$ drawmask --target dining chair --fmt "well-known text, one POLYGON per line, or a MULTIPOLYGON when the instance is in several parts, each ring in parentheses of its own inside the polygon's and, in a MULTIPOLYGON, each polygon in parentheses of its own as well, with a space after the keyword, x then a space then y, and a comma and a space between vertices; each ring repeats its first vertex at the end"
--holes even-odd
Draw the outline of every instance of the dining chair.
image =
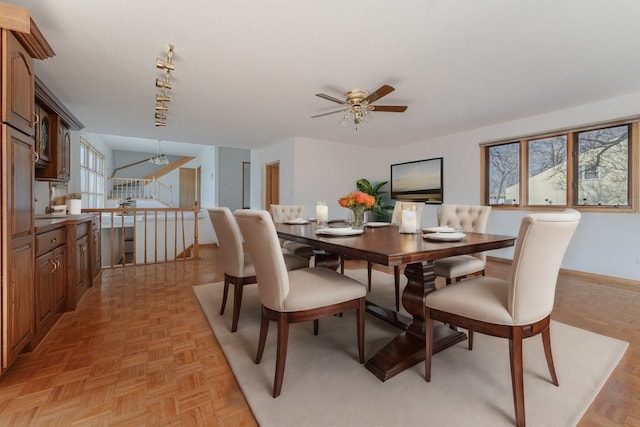
MULTIPOLYGON (((397 201, 394 206, 391 219, 391 224, 395 226, 400 226, 403 207, 414 205, 416 212, 416 221, 419 228, 421 223, 422 214, 424 207, 424 203, 404 202, 397 201)), ((400 266, 396 265, 394 268, 394 279, 395 295, 396 311, 400 311, 400 266)), ((367 270, 368 290, 371 291, 372 266, 372 262, 367 262, 367 270)))
MULTIPOLYGON (((279 239, 281 246, 287 251, 296 255, 310 259, 313 257, 314 266, 322 266, 336 270, 341 264, 339 256, 326 251, 314 248, 308 245, 283 239, 279 239)), ((303 218, 304 207, 301 205, 271 205, 270 210, 271 216, 275 224, 283 223, 298 218, 303 218)))
POLYGON ((323 317, 342 313, 347 310, 355 309, 357 314, 357 335, 358 359, 360 364, 364 363, 364 324, 366 287, 357 281, 328 268, 314 267, 288 271, 280 254, 280 248, 274 224, 267 211, 237 210, 234 214, 245 239, 249 252, 253 257, 258 283, 258 290, 262 309, 258 348, 255 363, 260 363, 263 354, 270 320, 278 324, 275 376, 272 394, 274 398, 280 395, 283 381, 290 323, 313 320, 315 336, 318 332, 318 320, 323 317))
MULTIPOLYGON (((303 218, 304 206, 300 205, 286 205, 272 204, 270 207, 270 211, 273 222, 276 224, 284 223, 288 221, 300 218, 303 218)), ((314 251, 311 246, 295 242, 282 239, 279 239, 281 246, 293 254, 310 259, 314 256, 314 251)))
MULTIPOLYGON (((447 226, 463 232, 473 232, 484 233, 485 231, 491 209, 491 206, 480 206, 466 205, 446 204, 441 206, 439 217, 439 226, 447 226)), ((481 276, 485 274, 486 256, 484 252, 474 254, 453 256, 434 261, 434 272, 436 276, 444 277, 447 285, 466 277, 471 274, 480 272, 481 276)))
POLYGON ((514 405, 517 426, 525 426, 525 412, 522 343, 522 339, 541 334, 547 364, 553 385, 559 386, 553 362, 550 333, 550 315, 553 308, 557 278, 562 260, 572 236, 580 220, 580 212, 569 209, 562 212, 548 213, 532 213, 523 218, 519 230, 510 273, 506 280, 484 276, 468 279, 451 286, 445 286, 427 295, 425 301, 425 380, 430 382, 433 350, 433 325, 435 321, 458 325, 469 330, 469 350, 473 347, 473 331, 489 335, 508 339, 514 405))
MULTIPOLYGON (((256 283, 256 276, 254 264, 251 256, 244 253, 242 234, 230 209, 226 207, 208 208, 209 216, 218 240, 218 244, 222 251, 224 266, 224 282, 223 295, 220 315, 224 315, 230 283, 234 286, 233 309, 231 331, 235 332, 238 326, 243 290, 244 286, 256 283)), ((310 262, 305 258, 290 254, 286 254, 280 253, 287 269, 293 270, 308 267, 310 262)))

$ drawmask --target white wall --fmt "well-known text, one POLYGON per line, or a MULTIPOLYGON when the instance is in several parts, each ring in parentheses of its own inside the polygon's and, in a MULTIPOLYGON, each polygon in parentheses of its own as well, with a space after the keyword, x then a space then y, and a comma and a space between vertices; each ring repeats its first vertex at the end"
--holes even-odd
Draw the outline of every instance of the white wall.
POLYGON ((217 190, 219 206, 224 206, 229 207, 232 211, 242 208, 242 198, 243 192, 242 183, 243 161, 250 161, 250 151, 246 149, 242 149, 223 147, 218 148, 218 183, 217 190))
MULTIPOLYGON (((492 126, 408 145, 379 150, 303 138, 294 138, 269 148, 263 162, 280 161, 281 204, 304 204, 306 215, 313 216, 316 200, 328 201, 331 217, 339 217, 338 197, 354 189, 356 179, 364 177, 372 181, 389 179, 389 165, 393 163, 442 156, 444 160, 444 203, 480 204, 480 143, 573 127, 634 116, 639 113, 640 97, 638 93, 524 119, 497 124, 492 126)), ((640 281, 640 214, 585 213, 565 257, 562 268, 640 281)), ((486 232, 507 235, 517 235, 521 219, 527 211, 502 211, 494 209, 491 214, 486 232)), ((426 205, 421 226, 435 225, 437 221, 437 206, 426 205)), ((257 192, 263 193, 263 180, 252 182, 253 202, 257 192)), ((512 248, 490 252, 495 256, 511 258, 513 252, 512 248)))

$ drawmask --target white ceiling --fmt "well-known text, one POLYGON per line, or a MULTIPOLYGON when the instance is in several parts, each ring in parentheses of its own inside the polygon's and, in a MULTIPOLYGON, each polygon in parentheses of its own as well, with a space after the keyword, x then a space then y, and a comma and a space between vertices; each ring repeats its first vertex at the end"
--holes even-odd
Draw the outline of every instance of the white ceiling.
POLYGON ((377 0, 272 0, 265 2, 242 0, 203 1, 131 0, 89 1, 65 0, 9 0, 30 9, 32 16, 57 55, 36 65, 36 73, 92 133, 132 137, 122 144, 132 150, 138 138, 246 148, 264 147, 297 136, 377 147, 400 145, 640 91, 640 69, 638 25, 640 0, 411 0, 399 1, 377 0), (339 105, 313 95, 321 92, 341 99, 344 91, 355 88, 374 90, 383 84, 391 84, 397 90, 376 103, 380 105, 409 105, 405 113, 375 113, 375 121, 368 127, 357 131, 339 126, 340 113, 313 119, 309 116, 335 110, 339 105), (156 57, 165 56, 169 42, 175 45, 172 99, 166 127, 154 127, 156 57))

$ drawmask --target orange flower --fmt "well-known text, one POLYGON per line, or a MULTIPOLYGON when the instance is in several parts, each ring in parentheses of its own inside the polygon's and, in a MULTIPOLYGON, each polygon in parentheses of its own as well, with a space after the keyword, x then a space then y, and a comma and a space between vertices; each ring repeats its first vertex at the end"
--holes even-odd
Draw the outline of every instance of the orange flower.
POLYGON ((372 208, 375 204, 375 197, 371 195, 364 193, 360 191, 355 191, 343 196, 338 200, 338 204, 342 207, 353 209, 354 208, 363 207, 367 209, 372 208))

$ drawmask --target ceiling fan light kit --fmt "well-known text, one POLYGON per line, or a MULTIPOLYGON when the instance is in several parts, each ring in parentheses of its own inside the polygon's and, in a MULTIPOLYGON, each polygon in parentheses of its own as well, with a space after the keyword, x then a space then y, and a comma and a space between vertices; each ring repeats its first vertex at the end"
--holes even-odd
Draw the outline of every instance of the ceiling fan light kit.
POLYGON ((390 112, 404 112, 408 106, 384 106, 370 105, 374 102, 395 90, 394 88, 388 85, 384 85, 372 93, 362 89, 354 89, 345 93, 345 100, 341 100, 326 94, 315 94, 320 97, 344 106, 339 110, 312 116, 310 117, 315 118, 340 112, 344 113, 340 123, 344 128, 353 125, 356 130, 360 127, 363 127, 374 118, 370 113, 371 111, 390 112))
POLYGON ((169 44, 166 58, 156 58, 156 68, 160 69, 163 73, 161 77, 156 78, 155 85, 161 91, 156 94, 155 119, 155 127, 166 126, 168 104, 171 100, 167 92, 172 89, 170 81, 171 72, 174 71, 173 58, 174 46, 169 44), (162 115, 158 113, 162 111, 162 115))

